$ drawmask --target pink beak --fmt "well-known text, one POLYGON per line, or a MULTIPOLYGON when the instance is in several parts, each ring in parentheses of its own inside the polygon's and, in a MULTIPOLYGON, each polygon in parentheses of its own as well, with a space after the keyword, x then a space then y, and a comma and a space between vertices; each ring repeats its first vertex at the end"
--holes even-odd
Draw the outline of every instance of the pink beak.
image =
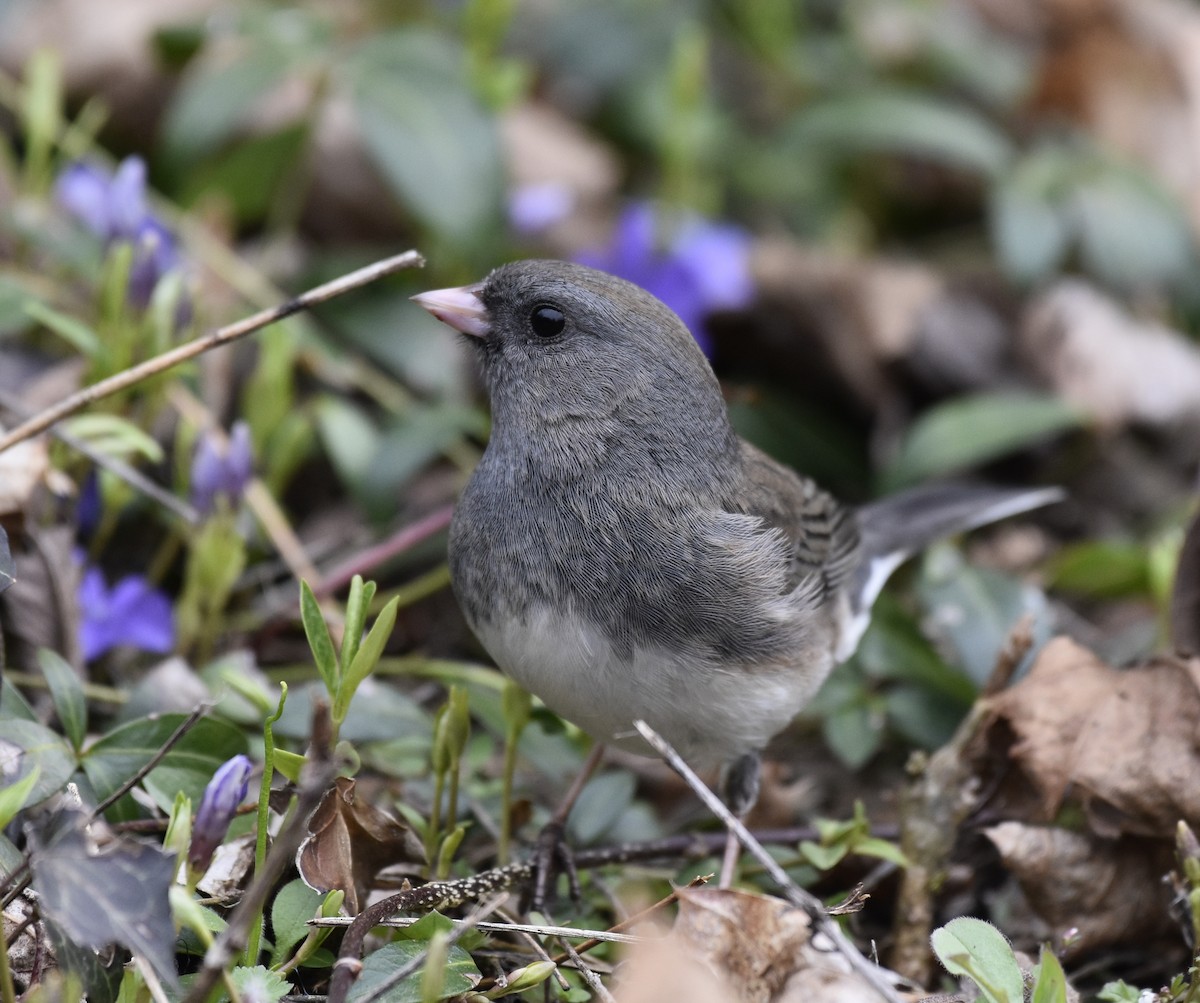
POLYGON ((461 332, 479 338, 485 338, 490 334, 491 326, 486 308, 477 294, 483 286, 479 284, 435 290, 415 295, 410 298, 440 321, 461 332))

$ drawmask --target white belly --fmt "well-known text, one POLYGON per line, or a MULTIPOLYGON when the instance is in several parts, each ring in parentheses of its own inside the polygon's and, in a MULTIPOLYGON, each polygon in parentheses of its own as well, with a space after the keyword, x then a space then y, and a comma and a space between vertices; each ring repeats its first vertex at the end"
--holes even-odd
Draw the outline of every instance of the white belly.
POLYGON ((475 626, 476 634, 500 667, 516 681, 543 700, 547 706, 600 741, 644 754, 653 754, 632 728, 634 719, 644 719, 663 736, 696 768, 709 768, 764 747, 770 738, 785 727, 812 697, 832 666, 832 655, 809 652, 794 664, 723 667, 697 653, 649 648, 635 649, 631 662, 622 661, 595 626, 575 616, 556 614, 543 607, 532 610, 525 621, 475 626))

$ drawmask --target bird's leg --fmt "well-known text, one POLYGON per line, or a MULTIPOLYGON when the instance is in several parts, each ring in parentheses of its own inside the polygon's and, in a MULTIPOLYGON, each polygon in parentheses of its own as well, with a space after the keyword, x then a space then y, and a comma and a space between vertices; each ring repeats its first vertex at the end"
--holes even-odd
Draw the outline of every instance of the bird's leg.
POLYGON ((560 865, 567 875, 573 899, 577 900, 582 896, 573 856, 565 838, 565 824, 583 788, 596 770, 606 749, 602 743, 596 743, 549 821, 539 833, 533 855, 534 881, 530 903, 531 909, 541 912, 549 894, 549 884, 557 873, 556 865, 560 865))
MULTIPOLYGON (((731 812, 741 821, 757 801, 760 786, 761 760, 758 751, 741 755, 728 766, 722 782, 722 795, 731 812)), ((739 859, 740 847, 736 834, 729 829, 723 858, 718 887, 723 889, 731 886, 739 859)))

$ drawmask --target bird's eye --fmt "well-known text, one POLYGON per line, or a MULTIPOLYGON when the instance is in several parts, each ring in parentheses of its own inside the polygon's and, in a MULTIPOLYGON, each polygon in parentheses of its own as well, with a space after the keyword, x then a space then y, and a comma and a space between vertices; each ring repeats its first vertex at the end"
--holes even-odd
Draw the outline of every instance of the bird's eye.
POLYGON ((547 305, 538 305, 533 311, 530 318, 530 323, 534 334, 541 338, 552 338, 561 333, 565 326, 565 315, 555 307, 547 305))

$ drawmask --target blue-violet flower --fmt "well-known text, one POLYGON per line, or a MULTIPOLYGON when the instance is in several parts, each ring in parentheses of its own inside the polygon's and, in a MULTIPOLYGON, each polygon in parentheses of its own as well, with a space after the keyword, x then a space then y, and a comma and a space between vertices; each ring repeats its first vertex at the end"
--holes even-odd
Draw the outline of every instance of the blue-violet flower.
POLYGON ((250 429, 245 421, 238 421, 232 426, 227 445, 219 445, 215 436, 203 434, 198 441, 191 469, 191 493, 193 505, 203 514, 210 514, 215 510, 218 497, 224 497, 232 507, 238 504, 253 473, 253 458, 250 429))
POLYGON ((679 315, 707 354, 712 346, 704 326, 705 317, 714 310, 741 308, 750 302, 754 292, 749 265, 750 238, 746 232, 731 224, 713 223, 695 216, 684 216, 665 245, 659 241, 661 220, 650 203, 635 203, 620 216, 609 247, 576 256, 578 261, 634 282, 663 301, 679 315))
MULTIPOLYGON (((180 266, 181 258, 176 242, 168 229, 150 210, 146 196, 146 165, 139 156, 126 157, 113 175, 90 163, 76 163, 66 168, 58 177, 55 187, 56 198, 62 206, 107 245, 119 242, 130 242, 134 249, 128 292, 130 301, 141 308, 146 306, 159 280, 168 272, 180 266)), ((186 311, 182 311, 181 320, 186 320, 186 311)))
POLYGON ((247 796, 253 764, 249 757, 238 754, 218 768, 206 787, 200 805, 195 814, 188 856, 189 863, 195 870, 203 870, 211 860, 213 854, 224 838, 238 808, 247 796))
POLYGON ((90 661, 117 647, 125 645, 152 653, 166 653, 173 649, 175 634, 172 606, 166 595, 152 587, 144 577, 136 575, 124 577, 110 588, 101 569, 93 566, 85 569, 77 593, 81 616, 79 638, 84 659, 90 661))

